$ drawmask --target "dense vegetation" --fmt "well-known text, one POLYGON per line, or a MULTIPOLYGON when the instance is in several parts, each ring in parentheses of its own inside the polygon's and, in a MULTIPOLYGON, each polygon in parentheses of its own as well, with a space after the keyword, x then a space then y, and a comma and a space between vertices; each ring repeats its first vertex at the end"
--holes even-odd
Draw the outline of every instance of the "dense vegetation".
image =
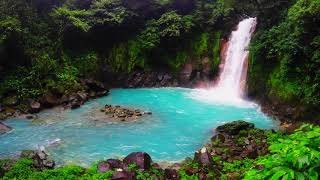
MULTIPOLYGON (((296 106, 303 105, 314 108, 319 105, 320 99, 319 72, 320 54, 319 50, 320 28, 320 0, 296 0, 289 9, 283 12, 281 20, 269 28, 260 28, 255 37, 251 47, 251 58, 250 83, 253 94, 264 92, 269 99, 278 99, 282 102, 292 103, 296 106)), ((314 116, 309 119, 318 119, 320 115, 314 116)))
MULTIPOLYGON (((186 160, 178 172, 181 179, 198 179, 199 176, 198 171, 202 172, 203 168, 205 168, 206 177, 210 179, 259 179, 272 179, 276 180, 281 179, 296 179, 301 180, 305 179, 316 180, 319 178, 320 166, 320 151, 319 147, 320 139, 320 126, 303 125, 291 135, 279 133, 274 133, 270 131, 263 131, 255 129, 247 131, 241 131, 240 134, 251 133, 257 135, 257 133, 267 136, 270 153, 255 159, 246 158, 241 160, 236 160, 229 162, 224 162, 221 170, 217 171, 217 167, 204 167, 192 160, 186 160)), ((107 179, 111 177, 113 173, 111 170, 104 173, 99 173, 95 164, 90 168, 86 169, 76 166, 71 165, 51 170, 40 171, 33 168, 31 159, 21 159, 14 164, 2 179, 107 179)), ((156 177, 163 177, 163 170, 155 168, 144 171, 139 170, 134 163, 128 167, 129 171, 136 173, 136 178, 141 180, 152 179, 156 177)), ((213 156, 214 166, 216 166, 221 160, 219 156, 213 156)), ((0 164, 0 168, 6 163, 4 159, 0 164)), ((241 135, 240 135, 238 141, 241 141, 241 135)))
MULTIPOLYGON (((4 105, 23 104, 27 99, 36 98, 48 92, 59 94, 68 94, 82 89, 80 79, 87 77, 111 76, 115 73, 129 74, 137 70, 150 71, 160 69, 165 69, 175 73, 179 72, 186 62, 192 62, 198 69, 202 69, 205 60, 209 60, 212 77, 216 74, 219 61, 220 39, 227 37, 233 27, 246 16, 258 16, 261 29, 268 29, 283 19, 281 15, 293 1, 247 0, 203 0, 199 1, 189 0, 156 0, 144 1, 112 0, 89 0, 85 1, 75 0, 53 1, 27 0, 3 0, 0 4, 0 71, 1 75, 0 96, 4 105)), ((309 93, 307 99, 314 102, 318 99, 309 93)), ((311 8, 317 7, 316 3, 311 8)), ((307 83, 312 84, 311 80, 307 83)))
MULTIPOLYGON (((212 76, 216 75, 217 69, 220 62, 220 40, 227 37, 233 27, 242 19, 248 16, 257 16, 259 24, 250 48, 249 91, 251 96, 261 97, 276 104, 286 104, 303 109, 303 114, 296 115, 297 119, 304 116, 310 120, 320 120, 320 0, 150 0, 146 1, 130 0, 0 0, 0 106, 17 106, 21 109, 32 99, 37 98, 47 93, 64 94, 68 95, 84 88, 80 82, 82 78, 95 78, 123 74, 128 75, 138 70, 143 71, 167 70, 177 75, 186 62, 191 62, 198 69, 202 69, 205 58, 209 60, 212 76)), ((224 162, 221 171, 209 171, 207 176, 227 178, 236 174, 245 179, 319 179, 320 158, 320 127, 307 125, 300 128, 293 135, 285 135, 277 133, 265 132, 268 139, 269 153, 256 159, 246 159, 224 162)), ((2 179, 105 179, 112 176, 112 172, 98 173, 95 164, 92 168, 86 169, 76 166, 68 166, 52 170, 38 171, 32 167, 31 159, 22 159, 15 164, 2 179)), ((197 179, 198 174, 191 175, 183 170, 188 167, 199 168, 198 164, 189 161, 179 172, 183 179, 197 179)), ((140 179, 149 179, 151 175, 162 176, 160 172, 153 169, 149 172, 137 172, 140 179)), ((213 157, 214 162, 220 161, 219 157, 213 157)), ((299 109, 293 110, 299 114, 299 109)), ((1 167, 5 161, 0 161, 1 167)), ((137 171, 133 165, 132 170, 137 171)))

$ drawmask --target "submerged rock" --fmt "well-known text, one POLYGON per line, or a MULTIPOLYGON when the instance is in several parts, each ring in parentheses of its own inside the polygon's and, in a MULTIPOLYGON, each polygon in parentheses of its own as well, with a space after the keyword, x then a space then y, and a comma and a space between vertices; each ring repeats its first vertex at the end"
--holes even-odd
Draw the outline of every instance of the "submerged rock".
POLYGON ((239 121, 235 121, 230 123, 227 123, 223 125, 217 127, 216 130, 220 133, 224 133, 228 135, 234 135, 238 134, 241 130, 245 130, 254 128, 254 124, 252 123, 247 122, 240 120, 239 121))
POLYGON ((130 164, 136 164, 139 169, 142 170, 146 170, 150 169, 152 161, 150 155, 144 152, 135 152, 128 155, 128 156, 124 158, 123 162, 127 168, 130 164))
POLYGON ((12 129, 12 128, 0 122, 0 135, 4 134, 11 131, 12 129))

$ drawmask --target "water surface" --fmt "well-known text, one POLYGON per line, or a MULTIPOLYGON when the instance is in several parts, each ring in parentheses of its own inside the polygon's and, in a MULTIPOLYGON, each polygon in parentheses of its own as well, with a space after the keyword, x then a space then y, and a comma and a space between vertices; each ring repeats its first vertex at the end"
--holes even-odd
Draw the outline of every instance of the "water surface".
POLYGON ((160 88, 158 89, 115 89, 111 91, 111 95, 90 101, 80 108, 75 110, 68 110, 60 112, 53 110, 44 111, 39 114, 39 122, 34 122, 24 119, 12 119, 5 122, 15 129, 11 133, 0 136, 0 156, 10 156, 18 154, 22 149, 32 149, 42 146, 46 146, 46 149, 54 159, 61 163, 74 163, 82 165, 87 165, 94 161, 102 159, 111 158, 122 157, 134 151, 143 151, 147 152, 152 156, 153 160, 177 161, 193 155, 194 151, 198 149, 208 141, 212 135, 212 130, 217 126, 230 121, 241 119, 254 123, 257 127, 269 129, 274 127, 274 121, 259 111, 258 106, 249 105, 239 106, 216 104, 210 101, 204 101, 193 98, 197 90, 178 88, 160 88), (95 120, 100 118, 96 114, 105 104, 120 105, 125 107, 138 108, 145 111, 152 111, 152 115, 131 123, 103 123, 95 120), (47 146, 53 141, 60 141, 55 145, 47 146))

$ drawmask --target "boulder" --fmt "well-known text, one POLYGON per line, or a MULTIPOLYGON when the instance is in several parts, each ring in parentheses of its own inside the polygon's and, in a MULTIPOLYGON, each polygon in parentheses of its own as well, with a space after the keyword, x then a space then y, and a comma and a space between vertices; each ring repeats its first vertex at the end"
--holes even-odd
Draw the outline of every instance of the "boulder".
POLYGON ((5 111, 5 109, 3 105, 1 103, 0 105, 0 113, 5 111))
POLYGON ((70 105, 71 109, 75 109, 78 108, 84 103, 81 97, 79 96, 77 95, 79 94, 72 94, 69 98, 69 107, 70 105))
POLYGON ((44 151, 39 151, 27 150, 23 150, 20 155, 21 158, 28 158, 33 160, 33 166, 36 168, 41 170, 46 169, 53 169, 55 165, 55 162, 51 159, 48 156, 44 151))
POLYGON ((117 171, 115 172, 114 172, 112 177, 111 180, 131 180, 135 179, 134 177, 134 173, 122 171, 117 171))
POLYGON ((2 178, 4 176, 5 172, 5 171, 1 166, 0 169, 0 178, 2 178))
POLYGON ((18 97, 14 95, 15 96, 9 96, 3 99, 3 104, 7 106, 16 106, 18 103, 18 97))
POLYGON ((120 169, 124 166, 123 165, 121 161, 116 159, 107 159, 109 160, 99 162, 97 166, 98 171, 102 173, 109 171, 109 170, 120 169))
POLYGON ((127 168, 130 164, 136 164, 139 169, 142 170, 146 170, 150 169, 152 160, 149 154, 148 154, 144 152, 134 152, 128 155, 128 156, 124 158, 123 162, 127 168))
POLYGON ((103 162, 99 162, 97 166, 97 168, 100 173, 104 173, 108 171, 112 170, 112 169, 111 165, 107 162, 105 161, 101 161, 103 162))
POLYGON ((32 113, 36 113, 40 112, 41 108, 41 104, 38 102, 36 101, 34 101, 30 103, 30 108, 29 112, 32 113))
POLYGON ((106 91, 108 89, 100 82, 96 81, 92 79, 84 79, 86 80, 82 80, 82 82, 88 89, 88 90, 96 92, 106 91))
POLYGON ((122 161, 121 161, 117 159, 109 159, 105 162, 108 162, 110 164, 111 168, 115 169, 118 168, 122 168, 123 166, 123 165, 122 161))
POLYGON ((252 123, 247 122, 240 120, 238 121, 236 121, 219 126, 216 128, 217 132, 222 133, 224 133, 228 135, 236 135, 242 130, 246 130, 254 128, 254 124, 252 123))
POLYGON ((60 104, 59 98, 51 93, 48 93, 44 94, 40 100, 40 103, 45 107, 50 108, 56 106, 60 104))
POLYGON ((85 101, 89 98, 88 97, 87 93, 83 92, 79 92, 77 93, 78 99, 79 99, 83 101, 85 101))
POLYGON ((179 172, 177 170, 173 169, 165 169, 164 173, 165 179, 170 180, 178 180, 180 179, 179 172))
POLYGON ((11 131, 12 129, 12 128, 0 122, 0 135, 4 134, 11 131))
POLYGON ((212 167, 213 163, 212 157, 211 156, 206 147, 203 147, 203 148, 195 153, 194 157, 194 161, 198 163, 203 166, 208 167, 212 167))

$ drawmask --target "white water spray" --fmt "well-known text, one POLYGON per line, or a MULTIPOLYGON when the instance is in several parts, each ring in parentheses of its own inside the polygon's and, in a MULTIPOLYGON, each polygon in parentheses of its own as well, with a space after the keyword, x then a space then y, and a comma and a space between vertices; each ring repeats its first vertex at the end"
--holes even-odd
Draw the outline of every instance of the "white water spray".
POLYGON ((237 105, 246 103, 243 99, 245 88, 247 69, 247 61, 249 53, 247 49, 256 26, 257 22, 256 18, 249 18, 240 22, 237 28, 237 30, 233 31, 229 40, 227 49, 223 57, 223 68, 220 73, 219 78, 214 87, 208 90, 197 90, 191 94, 192 97, 203 101, 207 101, 216 103, 237 105))

